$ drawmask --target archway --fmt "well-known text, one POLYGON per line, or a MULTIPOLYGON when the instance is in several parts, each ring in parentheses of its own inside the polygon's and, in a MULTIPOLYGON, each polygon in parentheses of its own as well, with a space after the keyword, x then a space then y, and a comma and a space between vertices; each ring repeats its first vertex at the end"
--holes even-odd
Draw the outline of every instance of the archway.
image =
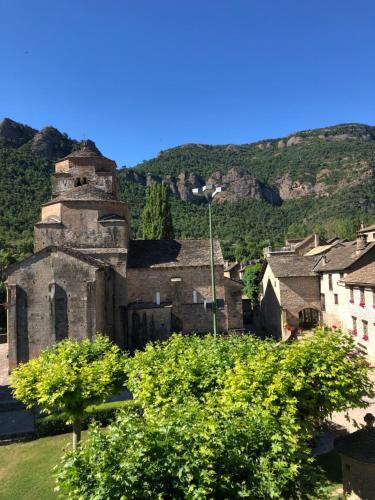
POLYGON ((305 308, 299 312, 299 327, 303 329, 310 329, 318 325, 319 321, 319 311, 312 308, 305 308))

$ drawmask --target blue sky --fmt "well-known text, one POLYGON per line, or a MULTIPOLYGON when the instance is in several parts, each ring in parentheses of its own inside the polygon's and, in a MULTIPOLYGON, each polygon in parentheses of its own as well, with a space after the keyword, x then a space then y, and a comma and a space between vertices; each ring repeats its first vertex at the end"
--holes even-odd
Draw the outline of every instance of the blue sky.
POLYGON ((37 128, 50 124, 78 139, 92 138, 104 154, 116 160, 119 166, 130 166, 154 156, 161 150, 188 142, 213 144, 246 143, 265 138, 282 136, 297 130, 347 122, 375 123, 375 2, 371 0, 62 0, 0 0, 0 117, 7 116, 37 128))

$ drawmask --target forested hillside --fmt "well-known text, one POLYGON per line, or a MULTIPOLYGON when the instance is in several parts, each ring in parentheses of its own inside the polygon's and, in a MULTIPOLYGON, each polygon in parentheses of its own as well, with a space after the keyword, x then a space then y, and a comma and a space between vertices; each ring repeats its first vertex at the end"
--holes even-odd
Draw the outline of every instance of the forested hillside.
MULTIPOLYGON (((314 230, 328 236, 353 237, 360 222, 375 222, 375 127, 352 124, 295 133, 285 138, 262 141, 254 144, 217 146, 189 144, 163 151, 155 158, 130 169, 119 169, 119 195, 130 204, 133 214, 133 233, 138 236, 139 215, 144 203, 146 187, 154 182, 162 181, 169 185, 172 193, 172 211, 176 237, 203 237, 207 235, 207 207, 203 201, 194 199, 191 189, 207 182, 215 182, 225 187, 223 194, 218 198, 213 211, 215 232, 222 242, 227 257, 240 259, 257 255, 264 244, 282 242, 285 236, 302 236, 314 230)), ((50 197, 50 177, 54 160, 65 155, 78 146, 77 142, 49 126, 40 132, 7 119, 0 123, 0 249, 7 249, 18 255, 32 251, 32 226, 38 219, 40 205, 50 197)))

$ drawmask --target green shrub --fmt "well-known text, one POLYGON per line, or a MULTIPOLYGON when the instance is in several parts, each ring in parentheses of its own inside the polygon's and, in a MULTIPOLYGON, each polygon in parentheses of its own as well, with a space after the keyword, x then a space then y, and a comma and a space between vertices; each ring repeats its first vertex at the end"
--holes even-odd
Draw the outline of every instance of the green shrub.
POLYGON ((94 425, 83 446, 75 452, 68 453, 57 471, 58 487, 72 499, 192 499, 212 498, 219 499, 241 498, 262 499, 300 499, 325 498, 324 477, 309 448, 314 426, 332 412, 367 405, 366 400, 374 395, 366 361, 363 356, 355 352, 353 339, 341 332, 318 328, 312 336, 292 344, 261 340, 248 335, 227 338, 208 335, 204 337, 175 335, 167 342, 147 346, 145 351, 138 352, 127 363, 128 386, 143 411, 119 412, 116 418, 104 431, 94 425))

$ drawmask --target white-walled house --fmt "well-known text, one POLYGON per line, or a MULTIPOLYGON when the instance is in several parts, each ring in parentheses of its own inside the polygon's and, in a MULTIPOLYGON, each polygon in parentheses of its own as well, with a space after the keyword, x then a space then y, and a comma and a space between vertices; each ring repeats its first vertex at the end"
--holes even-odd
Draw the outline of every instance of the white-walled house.
POLYGON ((358 281, 358 275, 364 279, 365 269, 369 269, 368 266, 373 266, 375 261, 375 240, 368 243, 365 235, 359 233, 357 240, 350 242, 342 242, 333 248, 321 258, 315 269, 320 275, 321 311, 321 323, 328 326, 340 328, 346 331, 357 330, 357 343, 371 355, 373 350, 372 345, 363 333, 367 323, 367 329, 370 334, 375 328, 375 310, 373 306, 373 297, 370 286, 358 283, 351 285, 349 280, 353 279, 358 281), (353 317, 355 318, 357 327, 355 329, 353 317))
POLYGON ((370 358, 375 359, 375 261, 349 274, 342 279, 341 283, 344 287, 347 304, 343 316, 343 328, 352 332, 355 337, 358 344, 367 351, 370 358))

